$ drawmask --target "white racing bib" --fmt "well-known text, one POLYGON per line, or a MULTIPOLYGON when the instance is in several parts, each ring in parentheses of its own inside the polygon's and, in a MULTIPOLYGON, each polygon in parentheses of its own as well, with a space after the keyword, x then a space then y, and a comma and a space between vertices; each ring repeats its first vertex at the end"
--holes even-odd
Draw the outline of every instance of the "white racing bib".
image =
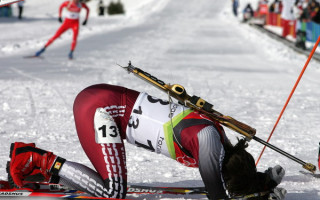
POLYGON ((80 15, 80 13, 78 12, 74 12, 67 10, 65 14, 65 17, 71 19, 79 19, 80 15))
POLYGON ((95 137, 96 143, 100 144, 115 143, 121 143, 121 139, 118 128, 114 120, 106 110, 102 108, 97 108, 94 117, 94 121, 95 137))
POLYGON ((178 104, 172 103, 171 104, 167 101, 155 98, 151 96, 146 93, 140 93, 136 101, 134 106, 126 129, 127 139, 128 142, 144 148, 154 152, 163 154, 169 157, 174 158, 172 151, 174 151, 173 146, 172 130, 172 126, 174 126, 185 116, 191 112, 191 110, 183 106, 178 104), (172 124, 170 123, 172 118, 172 124))

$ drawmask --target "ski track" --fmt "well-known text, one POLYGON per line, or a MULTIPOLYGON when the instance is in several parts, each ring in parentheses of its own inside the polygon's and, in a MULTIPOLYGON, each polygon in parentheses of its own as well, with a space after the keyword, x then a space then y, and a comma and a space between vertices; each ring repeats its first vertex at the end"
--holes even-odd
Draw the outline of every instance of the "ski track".
MULTIPOLYGON (((135 67, 139 67, 167 83, 177 83, 183 85, 189 94, 200 96, 214 105, 215 109, 246 123, 257 129, 257 136, 266 140, 306 60, 305 56, 296 53, 282 44, 263 34, 248 25, 239 23, 232 15, 230 2, 205 0, 201 1, 175 1, 161 0, 154 4, 147 3, 140 7, 138 11, 127 16, 102 19, 91 17, 89 27, 82 28, 74 60, 66 60, 70 44, 70 33, 66 34, 44 53, 44 59, 21 59, 22 55, 29 54, 42 45, 59 24, 48 26, 35 18, 28 20, 24 28, 35 25, 43 27, 43 33, 34 34, 35 39, 26 33, 26 41, 22 39, 6 42, 1 61, 6 67, 0 66, 0 112, 0 136, 1 140, 0 151, 0 179, 6 179, 5 166, 8 159, 9 144, 15 141, 34 142, 41 148, 52 151, 58 155, 74 161, 79 161, 89 167, 93 167, 80 147, 74 125, 72 111, 73 101, 78 92, 90 85, 100 83, 116 84, 140 91, 146 91, 152 95, 167 99, 166 95, 122 70, 115 64, 126 65, 130 59, 135 67)), ((307 162, 316 163, 318 150, 320 118, 319 63, 312 60, 278 126, 270 143, 307 162)), ((202 182, 197 169, 187 168, 170 159, 129 145, 125 141, 127 158, 128 182, 145 185, 166 186, 201 186, 202 182)), ((258 166, 258 170, 262 171, 279 163, 286 169, 286 175, 280 186, 288 190, 287 199, 294 200, 306 199, 311 200, 319 199, 319 191, 320 179, 301 174, 301 166, 267 148, 258 166)), ((142 195, 127 197, 133 199, 207 199, 201 196, 142 195)), ((248 150, 257 158, 263 146, 253 140, 248 150)), ((227 134, 233 143, 237 140, 238 134, 226 129, 227 134)), ((55 14, 46 13, 50 19, 42 18, 54 22, 55 14)))
POLYGON ((26 89, 27 93, 30 103, 30 113, 28 118, 29 118, 26 124, 26 126, 30 126, 30 127, 34 126, 34 125, 36 122, 36 109, 35 104, 30 88, 27 87, 26 89))

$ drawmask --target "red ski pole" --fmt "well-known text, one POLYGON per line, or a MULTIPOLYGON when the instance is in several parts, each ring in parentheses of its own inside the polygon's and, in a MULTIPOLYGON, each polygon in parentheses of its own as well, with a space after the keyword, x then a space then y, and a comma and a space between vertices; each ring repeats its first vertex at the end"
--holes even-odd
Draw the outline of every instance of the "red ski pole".
MULTIPOLYGON (((311 52, 310 53, 308 58, 294 86, 283 108, 272 130, 267 140, 267 142, 269 142, 280 120, 291 98, 294 92, 302 77, 313 55, 315 51, 319 44, 320 40, 320 36, 319 36, 311 52)), ((265 150, 266 146, 264 146, 256 162, 256 164, 257 166, 265 150)))

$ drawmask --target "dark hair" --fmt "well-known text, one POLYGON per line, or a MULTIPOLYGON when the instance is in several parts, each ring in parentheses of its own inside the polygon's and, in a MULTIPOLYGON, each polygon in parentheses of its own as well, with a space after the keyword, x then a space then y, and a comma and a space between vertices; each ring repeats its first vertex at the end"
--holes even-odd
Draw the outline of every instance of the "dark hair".
MULTIPOLYGON (((222 168, 222 175, 225 182, 226 188, 231 196, 241 196, 251 194, 258 192, 262 192, 260 190, 258 177, 254 159, 250 153, 249 153, 244 149, 248 147, 247 141, 244 139, 238 139, 238 142, 234 147, 231 143, 224 145, 225 151, 225 157, 223 161, 222 168)), ((252 199, 265 199, 265 197, 261 198, 249 198, 252 199)))

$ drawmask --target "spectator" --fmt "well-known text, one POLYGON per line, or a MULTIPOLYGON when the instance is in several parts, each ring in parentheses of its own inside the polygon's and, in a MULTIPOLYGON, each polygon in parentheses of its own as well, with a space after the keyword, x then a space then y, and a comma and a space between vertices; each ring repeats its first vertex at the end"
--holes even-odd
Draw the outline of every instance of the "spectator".
POLYGON ((293 10, 294 15, 297 20, 296 27, 296 41, 295 46, 299 48, 306 49, 305 43, 306 39, 306 31, 304 27, 303 29, 303 23, 310 21, 310 17, 308 7, 308 0, 296 0, 293 10))
POLYGON ((233 8, 233 12, 236 17, 238 14, 237 9, 238 11, 239 4, 239 0, 232 0, 233 6, 232 4, 233 8))
POLYGON ((269 8, 269 12, 271 12, 279 14, 281 13, 282 5, 281 1, 277 0, 276 0, 272 3, 271 4, 269 8))
POLYGON ((22 0, 24 1, 21 1, 17 3, 18 9, 18 18, 21 19, 22 19, 23 8, 25 1, 26 0, 22 0))
POLYGON ((295 0, 283 0, 283 8, 281 14, 281 22, 283 29, 282 33, 282 37, 285 38, 288 34, 289 36, 290 30, 290 24, 293 23, 294 17, 293 13, 293 9, 295 2, 295 0))
POLYGON ((258 3, 257 14, 258 12, 258 18, 261 19, 262 22, 260 23, 265 24, 266 20, 266 18, 268 11, 268 1, 266 0, 259 0, 258 3))
POLYGON ((98 4, 98 16, 104 16, 105 8, 103 0, 100 0, 98 4))
POLYGON ((309 7, 310 16, 312 21, 316 23, 320 24, 320 4, 315 0, 311 0, 311 2, 310 2, 308 7, 309 7))
POLYGON ((244 7, 243 14, 243 21, 245 22, 252 18, 254 16, 254 12, 252 8, 250 3, 249 2, 245 8, 244 7))

